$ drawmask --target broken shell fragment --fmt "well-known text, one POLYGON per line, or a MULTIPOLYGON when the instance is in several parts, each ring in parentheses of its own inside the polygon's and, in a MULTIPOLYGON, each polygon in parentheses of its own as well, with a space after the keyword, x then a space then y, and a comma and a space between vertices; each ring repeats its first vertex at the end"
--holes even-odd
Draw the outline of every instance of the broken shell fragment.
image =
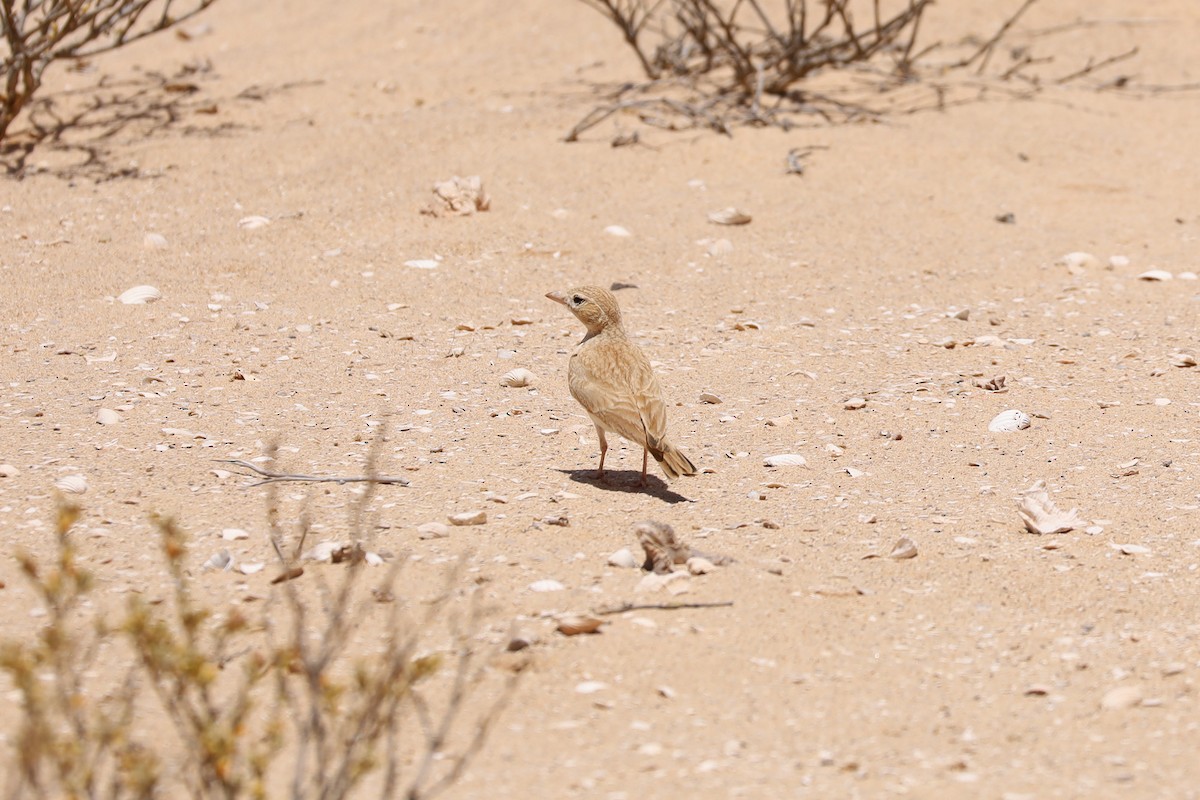
POLYGON ((149 250, 160 249, 165 249, 168 245, 166 238, 161 234, 152 232, 144 234, 143 241, 144 248, 149 250))
POLYGON ((524 368, 517 368, 506 373, 501 379, 501 385, 509 387, 517 388, 529 386, 535 381, 536 377, 532 371, 524 368))
POLYGON ((138 285, 127 290, 118 296, 117 300, 123 304, 145 304, 161 299, 162 295, 160 291, 155 287, 148 285, 138 285))
POLYGON ((1185 353, 1175 353, 1170 356, 1170 362, 1174 367, 1185 368, 1197 366, 1197 360, 1193 355, 1185 353))
POLYGON ((115 410, 107 408, 100 408, 97 413, 96 422, 101 425, 112 425, 120 422, 121 418, 120 414, 115 410))
POLYGON ((556 630, 566 636, 598 633, 604 622, 600 619, 590 616, 572 616, 560 618, 556 630))
POLYGON ((1077 509, 1073 508, 1064 512, 1052 502, 1047 492, 1043 481, 1038 481, 1017 500, 1018 512, 1026 528, 1029 532, 1041 535, 1066 532, 1087 526, 1087 521, 1078 516, 1077 509))
POLYGON ((899 560, 910 559, 916 557, 918 553, 917 548, 913 540, 906 536, 901 536, 894 546, 888 557, 894 559, 899 560))
POLYGON ((712 212, 707 215, 710 222, 722 225, 744 225, 752 222, 752 217, 734 207, 727 207, 727 208, 712 212))
POLYGON ((228 550, 222 550, 209 558, 203 565, 204 569, 220 571, 227 571, 231 569, 233 565, 233 560, 228 550))
POLYGON ((1029 415, 1021 411, 1013 409, 1005 411, 993 418, 988 426, 989 431, 996 432, 1013 432, 1029 428, 1031 424, 1031 419, 1029 415))
POLYGON ((544 579, 533 582, 527 586, 530 591, 541 593, 563 591, 566 587, 559 581, 551 579, 544 579))
POLYGON ((436 182, 433 187, 433 192, 443 205, 446 212, 463 216, 471 215, 478 211, 487 211, 490 207, 490 198, 484 189, 481 177, 476 175, 465 177, 453 176, 448 180, 436 182))
POLYGON ((622 548, 609 556, 606 563, 611 566, 630 569, 637 568, 641 565, 630 549, 626 548, 622 548))
POLYGON ((448 519, 451 524, 457 526, 468 526, 485 524, 487 520, 486 512, 481 510, 470 512, 466 512, 450 515, 448 519))
POLYGON ((82 474, 66 475, 55 482, 55 487, 63 492, 71 494, 82 494, 87 491, 88 485, 85 477, 82 474))
POLYGON ((770 467, 795 466, 807 466, 806 460, 802 455, 793 453, 782 454, 764 457, 764 465, 770 467))
POLYGON ((241 218, 238 222, 238 228, 245 230, 255 230, 266 226, 270 224, 271 220, 265 216, 255 215, 241 218))
POLYGON ((1172 280, 1173 276, 1169 271, 1158 269, 1152 269, 1138 275, 1137 278, 1140 280, 1155 282, 1172 280))
POLYGON ((1100 263, 1098 258, 1090 253, 1077 251, 1069 253, 1061 257, 1057 263, 1067 267, 1068 271, 1074 275, 1081 274, 1085 269, 1097 267, 1100 263))
POLYGON ((720 404, 723 402, 722 398, 715 394, 710 392, 702 392, 699 397, 699 402, 706 404, 720 404))

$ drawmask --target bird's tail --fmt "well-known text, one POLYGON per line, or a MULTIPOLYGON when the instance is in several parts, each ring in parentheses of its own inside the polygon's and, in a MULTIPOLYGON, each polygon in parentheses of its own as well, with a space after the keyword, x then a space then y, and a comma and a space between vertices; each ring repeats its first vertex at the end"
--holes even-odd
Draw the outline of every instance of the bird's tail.
POLYGON ((674 479, 684 475, 694 475, 699 471, 683 451, 677 448, 669 442, 664 440, 659 442, 661 449, 652 447, 650 451, 669 479, 674 479))

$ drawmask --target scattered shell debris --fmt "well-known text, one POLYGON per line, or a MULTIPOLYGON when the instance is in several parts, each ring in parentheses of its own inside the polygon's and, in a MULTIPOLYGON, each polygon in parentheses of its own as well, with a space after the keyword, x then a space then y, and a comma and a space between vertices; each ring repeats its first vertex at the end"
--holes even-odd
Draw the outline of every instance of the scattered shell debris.
POLYGON ((768 456, 764 459, 764 466, 771 467, 798 466, 807 466, 807 462, 804 456, 794 453, 787 453, 768 456))
POLYGON ((244 217, 238 221, 238 228, 245 230, 253 230, 262 228, 267 226, 271 223, 270 219, 264 216, 256 215, 252 215, 244 217))
POLYGON ((643 569, 661 575, 670 574, 676 565, 687 565, 689 560, 695 558, 702 559, 712 566, 723 566, 733 562, 731 558, 702 553, 684 544, 677 536, 671 525, 651 520, 647 520, 634 525, 634 532, 645 553, 643 569))
POLYGON ((1005 375, 998 375, 986 380, 979 378, 974 381, 974 386, 993 393, 1003 393, 1009 391, 1006 385, 1007 379, 1005 375))
POLYGON ((732 226, 749 224, 753 218, 748 214, 734 207, 728 207, 717 211, 710 212, 707 217, 710 222, 721 225, 728 225, 732 226))
POLYGON ((622 548, 608 556, 606 563, 610 566, 629 569, 640 567, 640 565, 636 557, 630 549, 626 548, 622 548))
POLYGON ((233 559, 228 550, 221 550, 204 562, 203 568, 207 570, 222 571, 229 571, 233 566, 233 559))
POLYGON ((154 286, 146 285, 139 285, 130 288, 118 296, 117 299, 121 304, 134 305, 150 303, 161 299, 162 295, 161 291, 154 286))
POLYGON ((1013 432, 1028 429, 1031 425, 1031 416, 1017 409, 1012 409, 1003 412, 992 419, 988 426, 988 430, 994 432, 1013 432))
POLYGON ((1073 508, 1068 511, 1063 511, 1056 506, 1050 498, 1044 481, 1039 480, 1017 499, 1018 512, 1028 532, 1042 535, 1068 532, 1075 529, 1087 527, 1088 523, 1078 515, 1077 509, 1073 508))
POLYGON ((487 523, 487 515, 485 511, 481 510, 457 513, 449 516, 448 519, 451 524, 457 526, 468 526, 481 525, 487 523))
POLYGON ((1141 687, 1135 684, 1131 684, 1116 687, 1105 693, 1100 702, 1102 710, 1115 711, 1129 709, 1142 703, 1143 693, 1141 687))
POLYGON ((897 560, 902 560, 915 558, 918 554, 917 546, 913 540, 906 536, 901 536, 896 543, 887 557, 897 560))
POLYGON ((508 387, 517 388, 531 386, 536 379, 535 373, 525 368, 516 368, 504 374, 500 380, 501 385, 508 387))
POLYGON ((89 488, 85 476, 78 474, 73 474, 62 477, 55 481, 55 487, 64 493, 73 494, 84 494, 89 488))
POLYGON ((432 190, 440 205, 432 205, 423 210, 434 217, 444 213, 461 216, 467 216, 490 209, 490 198, 483 187, 482 177, 476 175, 465 177, 453 176, 447 180, 435 182, 432 190))
POLYGON ((1193 367, 1197 365, 1196 357, 1187 353, 1175 353, 1170 356, 1170 361, 1171 365, 1180 368, 1186 368, 1193 367))
POLYGON ((1069 273, 1073 275, 1078 275, 1084 273, 1086 269, 1098 267, 1100 263, 1099 259, 1094 255, 1090 253, 1079 251, 1066 254, 1055 263, 1066 267, 1069 273))
POLYGON ((1151 269, 1140 274, 1136 277, 1140 280, 1152 282, 1165 282, 1173 279, 1173 274, 1168 271, 1160 269, 1151 269))
POLYGON ((427 522, 417 526, 418 537, 423 540, 442 538, 447 538, 450 534, 450 527, 440 522, 427 522))
POLYGON ((599 633, 604 621, 593 616, 569 615, 559 619, 556 628, 557 632, 567 636, 599 633))

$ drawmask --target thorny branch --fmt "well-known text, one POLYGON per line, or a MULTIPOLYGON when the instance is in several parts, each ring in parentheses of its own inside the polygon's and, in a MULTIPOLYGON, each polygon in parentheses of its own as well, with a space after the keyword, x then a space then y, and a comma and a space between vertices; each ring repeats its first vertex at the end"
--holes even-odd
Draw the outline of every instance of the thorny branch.
MULTIPOLYGON (((889 115, 945 108, 986 97, 1033 98, 1050 86, 1060 86, 1132 57, 1137 50, 1096 60, 1058 79, 1046 79, 1029 70, 1054 58, 1036 57, 1024 46, 1011 49, 1012 62, 990 77, 984 74, 1000 47, 1038 0, 1023 0, 990 35, 959 59, 928 64, 931 53, 947 50, 940 41, 919 48, 918 35, 933 0, 912 0, 887 6, 875 0, 581 0, 618 26, 647 80, 604 89, 607 97, 564 135, 572 143, 604 121, 620 115, 633 115, 644 125, 673 130, 704 128, 729 136, 737 126, 772 126, 788 130, 807 117, 824 124, 882 120, 889 115), (974 78, 961 77, 969 69, 974 78)), ((1102 87, 1129 89, 1127 77, 1102 87)), ((1027 38, 1046 34, 1045 30, 1026 34, 1027 38)))
POLYGON ((214 459, 220 463, 226 463, 248 469, 266 479, 248 485, 246 488, 252 488, 272 483, 289 481, 308 482, 331 482, 341 484, 356 482, 362 482, 378 485, 395 485, 406 486, 410 485, 410 481, 402 477, 372 476, 313 476, 291 473, 282 473, 264 469, 248 461, 237 459, 214 459))

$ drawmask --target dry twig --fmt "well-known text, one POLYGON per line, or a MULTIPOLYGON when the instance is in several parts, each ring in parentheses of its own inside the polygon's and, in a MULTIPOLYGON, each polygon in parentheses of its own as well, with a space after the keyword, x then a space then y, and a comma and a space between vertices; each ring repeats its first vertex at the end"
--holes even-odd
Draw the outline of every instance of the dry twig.
POLYGON ((293 481, 304 482, 331 482, 341 484, 356 482, 363 482, 373 484, 409 486, 411 482, 402 477, 372 476, 312 476, 300 474, 276 472, 264 469, 248 461, 237 459, 214 459, 220 463, 227 463, 247 469, 261 476, 265 476, 263 480, 250 484, 245 488, 252 488, 277 482, 293 481))

